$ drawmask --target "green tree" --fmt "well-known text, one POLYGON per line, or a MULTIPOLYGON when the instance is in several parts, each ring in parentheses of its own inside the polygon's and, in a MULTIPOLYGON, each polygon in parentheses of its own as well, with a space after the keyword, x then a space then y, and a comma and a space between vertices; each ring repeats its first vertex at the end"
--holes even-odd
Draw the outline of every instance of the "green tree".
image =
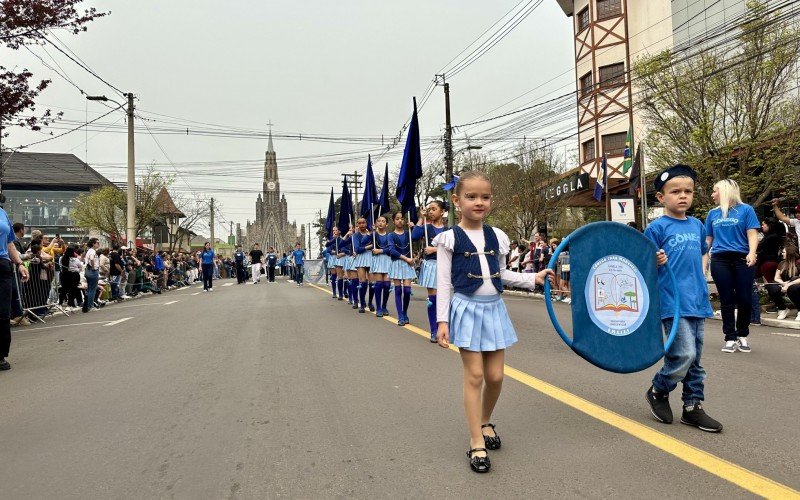
POLYGON ((688 163, 697 170, 702 190, 698 193, 696 207, 701 211, 712 206, 710 186, 719 179, 730 178, 738 180, 745 200, 758 206, 778 192, 797 195, 800 157, 800 103, 796 92, 798 77, 796 70, 800 57, 800 32, 778 11, 770 11, 763 2, 750 0, 735 44, 709 49, 702 48, 688 56, 667 51, 640 59, 633 68, 633 76, 638 87, 636 106, 641 110, 648 129, 645 140, 650 161, 656 168, 665 168, 678 162, 688 163))
MULTIPOLYGON (((72 212, 72 217, 77 226, 87 229, 94 229, 121 242, 126 232, 126 216, 127 198, 125 192, 114 186, 105 186, 78 197, 72 212)), ((159 194, 163 188, 168 189, 175 179, 171 176, 165 176, 155 170, 151 165, 136 183, 136 237, 140 236, 146 229, 150 228, 162 209, 159 194)))

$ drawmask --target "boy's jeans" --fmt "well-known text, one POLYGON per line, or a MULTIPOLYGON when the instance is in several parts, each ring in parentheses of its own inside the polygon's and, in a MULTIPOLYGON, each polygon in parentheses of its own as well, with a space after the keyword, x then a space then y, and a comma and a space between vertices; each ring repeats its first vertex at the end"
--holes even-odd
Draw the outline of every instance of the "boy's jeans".
MULTIPOLYGON (((706 373, 700 362, 703 346, 705 318, 680 318, 675 339, 664 359, 664 365, 653 379, 653 388, 660 393, 668 393, 674 390, 679 382, 683 383, 682 401, 687 406, 696 404, 704 400, 704 381, 706 373)), ((673 318, 662 319, 662 324, 667 335, 671 331, 673 318)))
POLYGON ((300 265, 296 265, 295 276, 296 274, 296 281, 299 285, 303 283, 303 266, 302 264, 300 265))

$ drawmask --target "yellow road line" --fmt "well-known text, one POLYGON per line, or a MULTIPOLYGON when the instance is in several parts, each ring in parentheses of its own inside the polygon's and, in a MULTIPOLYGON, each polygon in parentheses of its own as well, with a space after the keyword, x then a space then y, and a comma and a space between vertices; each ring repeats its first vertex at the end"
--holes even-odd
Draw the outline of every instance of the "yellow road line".
MULTIPOLYGON (((647 443, 686 462, 734 484, 752 493, 767 498, 791 498, 800 499, 800 493, 792 488, 690 445, 684 442, 586 400, 578 396, 507 365, 504 365, 505 375, 537 391, 647 443)), ((404 328, 429 340, 429 333, 413 325, 406 325, 404 328)), ((385 320, 396 323, 396 318, 384 316, 385 320)), ((312 284, 317 289, 330 293, 328 290, 312 284)), ((450 344, 449 349, 458 353, 457 348, 450 344)))

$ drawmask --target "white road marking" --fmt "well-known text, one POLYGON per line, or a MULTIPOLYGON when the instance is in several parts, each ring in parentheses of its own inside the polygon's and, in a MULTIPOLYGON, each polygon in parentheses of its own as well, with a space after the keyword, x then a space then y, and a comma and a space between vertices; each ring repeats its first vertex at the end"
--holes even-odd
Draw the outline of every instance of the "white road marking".
POLYGON ((174 300, 176 301, 172 301, 162 304, 165 305, 169 305, 179 302, 178 300, 174 300))
POLYGON ((193 296, 198 295, 203 292, 197 292, 190 294, 193 296))
POLYGON ((235 283, 228 283, 221 285, 224 287, 231 286, 235 283))
POLYGON ((783 336, 789 337, 800 338, 800 334, 789 333, 777 332, 768 332, 769 334, 783 336))
MULTIPOLYGON (((24 328, 24 332, 52 329, 55 328, 61 328, 75 326, 83 326, 87 325, 102 324, 107 322, 105 321, 98 321, 94 322, 87 322, 71 324, 67 324, 51 326, 40 327, 32 328, 24 328)), ((16 339, 13 341, 17 342, 24 339, 16 339)))
POLYGON ((128 320, 133 319, 132 317, 125 317, 127 318, 122 318, 118 320, 112 321, 103 325, 104 326, 113 326, 119 324, 128 320))

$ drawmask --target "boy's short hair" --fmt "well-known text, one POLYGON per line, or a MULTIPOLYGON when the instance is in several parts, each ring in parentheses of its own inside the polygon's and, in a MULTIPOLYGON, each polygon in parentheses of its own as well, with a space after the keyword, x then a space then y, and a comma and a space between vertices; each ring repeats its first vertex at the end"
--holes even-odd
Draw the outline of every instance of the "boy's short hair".
POLYGON ((697 174, 690 166, 683 164, 677 164, 659 173, 655 180, 654 185, 657 192, 661 192, 665 184, 670 180, 676 177, 690 177, 695 183, 697 180, 697 174))

